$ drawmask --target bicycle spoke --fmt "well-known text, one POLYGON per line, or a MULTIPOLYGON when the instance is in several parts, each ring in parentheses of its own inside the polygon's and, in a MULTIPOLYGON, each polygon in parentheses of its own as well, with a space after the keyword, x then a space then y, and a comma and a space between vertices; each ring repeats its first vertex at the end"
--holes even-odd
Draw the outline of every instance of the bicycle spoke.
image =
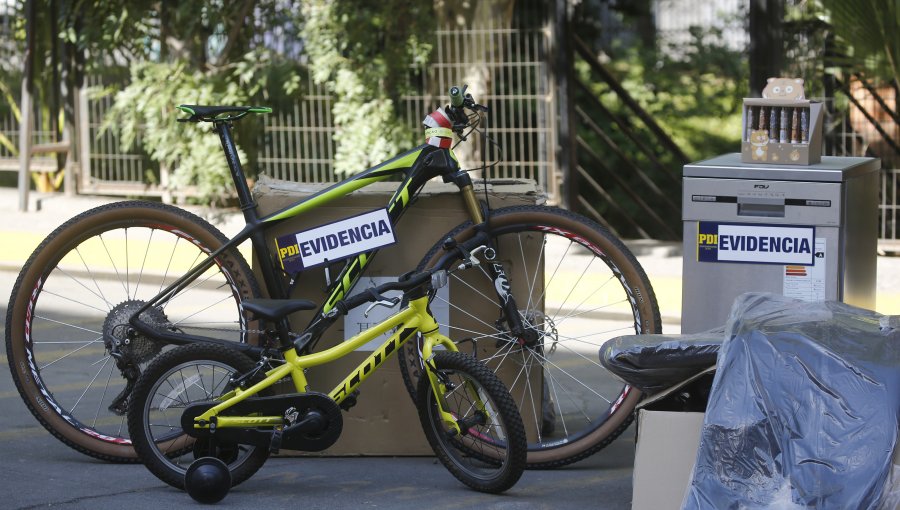
POLYGON ((101 335, 102 337, 102 332, 98 331, 73 324, 54 319, 41 315, 35 315, 35 319, 40 319, 45 321, 60 325, 65 326, 94 334, 101 335))
MULTIPOLYGON (((557 384, 556 380, 551 373, 546 373, 545 376, 548 381, 548 384, 551 389, 554 396, 554 401, 556 404, 556 413, 561 423, 563 430, 565 436, 569 436, 569 429, 565 414, 562 408, 561 401, 558 389, 559 389, 559 384, 557 384)), ((566 392, 564 393, 567 395, 570 393, 566 392)))
POLYGON ((95 276, 88 266, 86 261, 82 256, 78 247, 76 247, 75 251, 78 257, 81 261, 91 281, 97 289, 97 293, 90 289, 73 276, 69 275, 67 271, 59 267, 55 267, 54 271, 59 271, 101 299, 110 309, 114 306, 105 296, 95 276))
POLYGON ((86 344, 82 346, 77 348, 47 364, 38 367, 38 370, 41 371, 70 356, 98 342, 102 343, 102 337, 101 337, 85 343, 86 344))
POLYGON ((129 229, 125 228, 124 232, 125 238, 125 273, 126 295, 132 297, 130 290, 130 271, 129 246, 128 235, 129 229))
POLYGON ((231 300, 233 300, 233 296, 227 296, 214 303, 191 314, 184 318, 174 322, 173 325, 181 325, 185 319, 189 319, 221 303, 231 300))
MULTIPOLYGON (((197 373, 198 377, 197 379, 200 383, 200 387, 204 392, 206 399, 210 398, 212 394, 208 391, 206 389, 202 376, 200 372, 200 365, 195 366, 197 373)), ((213 380, 215 375, 215 367, 213 367, 213 380)), ((196 385, 196 381, 191 384, 196 385)))
MULTIPOLYGON (((212 271, 202 273, 207 276, 201 280, 199 276, 191 282, 187 287, 172 295, 166 300, 167 303, 172 302, 178 298, 187 295, 190 291, 198 288, 207 282, 222 274, 221 272, 212 271)), ((216 285, 216 291, 228 287, 227 281, 224 281, 216 285)))
MULTIPOLYGON (((456 281, 464 285, 470 289, 479 296, 483 298, 497 308, 502 310, 502 307, 498 304, 495 296, 489 296, 485 294, 471 284, 465 280, 458 276, 454 276, 455 280, 456 281)), ((484 273, 490 283, 491 280, 489 276, 486 272, 484 273)))
MULTIPOLYGON (((569 241, 564 253, 559 259, 552 273, 549 277, 545 279, 544 284, 542 291, 540 295, 535 301, 535 303, 543 302, 547 289, 549 288, 554 280, 556 275, 563 263, 569 251, 575 242, 569 241)), ((546 267, 545 269, 545 276, 546 274, 546 267)))
POLYGON ((165 270, 160 282, 160 285, 156 293, 159 294, 163 289, 165 287, 165 283, 168 277, 169 271, 176 252, 178 248, 181 238, 176 236, 175 243, 170 253, 169 258, 167 262, 165 270))
MULTIPOLYGON (((519 372, 524 375, 525 385, 522 398, 523 405, 526 397, 529 397, 530 404, 532 415, 535 419, 535 428, 537 432, 538 442, 542 441, 542 426, 543 412, 539 413, 535 406, 535 400, 533 392, 532 383, 531 363, 529 363, 527 359, 530 355, 527 356, 523 350, 521 353, 522 361, 522 367, 519 372)), ((519 408, 524 410, 524 406, 520 404, 519 408)), ((511 388, 515 385, 515 381, 511 386, 511 388)))
POLYGON ((140 270, 138 274, 138 281, 136 282, 134 294, 138 295, 139 288, 141 283, 146 265, 147 258, 149 254, 150 248, 152 245, 153 238, 156 230, 151 228, 149 237, 147 241, 140 267, 140 270))
POLYGON ((611 303, 606 304, 592 309, 589 309, 576 313, 569 314, 555 321, 555 325, 559 328, 559 325, 570 319, 582 316, 583 315, 596 312, 602 310, 620 305, 628 302, 627 297, 617 302, 611 303))
POLYGON ((570 286, 569 292, 566 297, 559 306, 556 311, 556 312, 552 314, 554 316, 558 315, 568 301, 568 300, 578 287, 587 271, 595 259, 591 258, 587 266, 583 270, 574 284, 570 286))
POLYGON ((459 306, 449 302, 449 301, 438 296, 436 298, 448 304, 451 308, 461 312, 467 316, 488 327, 492 329, 495 327, 491 325, 465 310, 460 307, 459 306))
MULTIPOLYGON (((545 367, 549 366, 558 370, 580 386, 596 396, 602 398, 607 404, 611 404, 611 401, 601 394, 564 369, 547 358, 535 352, 535 357, 539 359, 545 367)), ((585 357, 579 354, 583 358, 585 357)))
POLYGON ((45 289, 41 292, 53 296, 72 303, 84 306, 84 307, 93 309, 105 314, 109 312, 109 309, 102 309, 97 307, 69 297, 60 295, 54 292, 45 289))
POLYGON ((503 340, 502 336, 495 331, 493 332, 486 333, 479 331, 472 330, 449 324, 439 323, 439 325, 448 328, 451 332, 456 331, 473 335, 469 339, 476 342, 479 340, 494 339, 503 340))
MULTIPOLYGON (((533 299, 535 288, 537 284, 538 278, 542 273, 540 269, 545 258, 546 248, 546 240, 542 235, 540 248, 537 260, 534 267, 533 276, 530 281, 528 293, 528 300, 526 306, 526 310, 531 310, 538 306, 540 299, 533 299)), ((527 271, 524 261, 524 250, 523 252, 523 268, 526 272, 526 282, 528 282, 527 271)))
POLYGON ((76 409, 95 381, 99 376, 107 364, 110 357, 107 357, 107 361, 101 366, 76 401, 72 406, 70 410, 71 414, 75 414, 76 409))
POLYGON ((179 371, 178 375, 182 380, 180 388, 174 384, 167 378, 165 382, 169 385, 171 390, 162 397, 169 400, 172 403, 166 404, 166 408, 162 408, 163 403, 158 403, 157 405, 161 412, 169 408, 173 403, 182 404, 182 406, 186 406, 188 402, 184 401, 182 398, 186 391, 188 384, 184 377, 183 371, 179 371))
MULTIPOLYGON (((98 404, 97 410, 95 414, 93 422, 91 426, 92 428, 96 428, 102 406, 105 399, 106 393, 110 385, 114 367, 114 365, 111 365, 107 379, 106 384, 103 389, 103 392, 99 401, 98 404)), ((104 366, 108 363, 104 362, 104 366)))
MULTIPOLYGON (((113 259, 108 247, 102 234, 99 234, 98 238, 107 255, 107 257, 112 266, 117 277, 122 285, 124 291, 126 295, 130 300, 131 296, 128 291, 128 287, 126 283, 122 282, 122 278, 119 271, 118 266, 113 259)), ((127 238, 127 229, 126 227, 125 232, 127 238)), ((126 247, 127 245, 127 239, 126 241, 126 247)))

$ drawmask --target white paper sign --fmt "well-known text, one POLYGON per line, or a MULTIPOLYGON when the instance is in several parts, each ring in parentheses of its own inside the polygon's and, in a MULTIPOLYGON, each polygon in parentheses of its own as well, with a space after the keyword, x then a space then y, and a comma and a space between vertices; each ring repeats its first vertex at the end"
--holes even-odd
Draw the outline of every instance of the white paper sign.
POLYGON ((386 209, 381 209, 308 230, 296 234, 297 246, 303 267, 307 268, 328 261, 333 261, 395 243, 396 239, 386 209))
POLYGON ((816 238, 815 262, 813 266, 785 265, 783 280, 783 295, 795 299, 812 302, 822 301, 826 300, 826 269, 827 259, 825 238, 816 238))
POLYGON ((698 260, 706 262, 725 262, 810 265, 814 265, 815 239, 815 228, 811 226, 797 226, 701 222, 698 238, 698 260))

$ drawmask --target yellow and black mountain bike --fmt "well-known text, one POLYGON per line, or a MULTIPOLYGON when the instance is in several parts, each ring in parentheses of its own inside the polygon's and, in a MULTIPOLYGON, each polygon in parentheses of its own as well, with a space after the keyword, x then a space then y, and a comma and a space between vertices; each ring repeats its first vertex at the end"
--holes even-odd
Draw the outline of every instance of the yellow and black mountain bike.
MULTIPOLYGON (((607 339, 623 334, 660 332, 660 316, 653 291, 642 268, 621 241, 600 225, 571 212, 547 206, 521 206, 493 209, 475 193, 469 174, 460 168, 449 142, 454 133, 462 137, 483 119, 485 109, 457 87, 451 88, 451 104, 427 117, 429 142, 272 214, 259 215, 232 140, 232 123, 247 114, 268 112, 267 108, 206 106, 185 106, 186 121, 211 123, 220 138, 247 226, 230 240, 203 219, 181 209, 158 203, 128 201, 98 207, 68 220, 40 244, 21 271, 8 305, 6 339, 8 360, 16 386, 31 412, 49 431, 71 447, 98 458, 116 461, 137 461, 125 422, 135 383, 150 362, 171 345, 218 343, 241 349, 253 359, 281 357, 276 337, 287 332, 300 355, 313 354, 323 331, 291 324, 286 317, 272 322, 251 314, 246 303, 264 296, 280 302, 291 298, 292 282, 304 280, 303 270, 327 249, 355 245, 363 251, 347 255, 314 317, 325 317, 350 293, 381 244, 387 243, 396 224, 428 180, 438 178, 457 185, 470 220, 440 237, 415 270, 453 269, 446 293, 435 293, 432 303, 450 309, 438 322, 459 349, 486 363, 514 394, 528 434, 528 466, 549 467, 572 463, 603 448, 629 425, 639 393, 618 381, 599 364, 598 349, 607 339), (281 253, 270 227, 372 183, 399 179, 397 190, 384 208, 348 221, 340 232, 298 239, 290 254, 281 253), (259 266, 262 286, 237 248, 248 239, 259 266), (137 317, 155 330, 151 335, 132 324, 137 317)), ((414 400, 426 362, 421 356, 422 339, 417 337, 398 350, 401 372, 414 400)))

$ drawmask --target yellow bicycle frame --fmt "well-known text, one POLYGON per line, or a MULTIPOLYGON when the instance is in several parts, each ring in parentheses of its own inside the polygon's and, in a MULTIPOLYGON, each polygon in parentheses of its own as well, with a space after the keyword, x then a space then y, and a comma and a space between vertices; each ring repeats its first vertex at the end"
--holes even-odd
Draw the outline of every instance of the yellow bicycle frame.
MULTIPOLYGON (((250 428, 264 426, 278 427, 284 424, 284 416, 220 416, 222 412, 290 376, 298 393, 309 392, 309 386, 305 373, 305 369, 335 361, 394 328, 398 329, 334 389, 328 395, 339 405, 375 370, 417 332, 423 333, 424 341, 422 351, 424 363, 429 364, 435 346, 440 345, 451 351, 458 351, 456 345, 447 337, 438 332, 438 325, 428 310, 428 297, 424 296, 410 301, 406 308, 382 322, 335 346, 323 351, 299 356, 294 348, 285 352, 285 363, 268 371, 264 379, 246 389, 237 388, 219 398, 223 401, 195 418, 194 427, 200 429, 208 428, 215 418, 216 427, 250 428)), ((426 368, 443 420, 448 427, 459 433, 459 428, 453 415, 445 411, 444 388, 432 370, 426 368)), ((476 405, 483 406, 479 399, 476 405)))

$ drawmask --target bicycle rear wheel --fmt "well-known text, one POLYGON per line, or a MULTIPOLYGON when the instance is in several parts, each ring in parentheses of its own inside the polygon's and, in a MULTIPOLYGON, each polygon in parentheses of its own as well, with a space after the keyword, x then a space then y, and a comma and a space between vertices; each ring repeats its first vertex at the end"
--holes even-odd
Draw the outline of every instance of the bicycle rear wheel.
MULTIPOLYGON (((149 202, 123 202, 98 207, 71 219, 51 233, 32 254, 20 273, 11 296, 7 314, 6 343, 8 361, 17 389, 31 412, 48 431, 72 448, 91 456, 110 461, 133 462, 138 460, 129 438, 125 418, 130 388, 110 352, 116 350, 123 362, 140 370, 164 348, 159 342, 140 336, 127 336, 128 319, 149 299, 227 241, 224 235, 203 219, 175 207, 149 202)), ((207 336, 215 328, 215 336, 241 342, 254 341, 249 332, 253 326, 239 308, 240 300, 260 295, 258 285, 244 258, 234 249, 221 254, 211 268, 166 303, 145 312, 147 321, 157 326, 207 336)))
POLYGON ((128 413, 128 425, 135 448, 147 468, 161 480, 174 487, 184 489, 185 472, 194 460, 204 457, 216 457, 223 461, 231 473, 232 486, 238 485, 254 474, 267 460, 270 451, 263 447, 216 441, 213 448, 208 441, 193 438, 184 433, 181 420, 184 410, 191 404, 213 402, 220 396, 233 390, 232 378, 253 370, 256 364, 242 353, 221 345, 199 343, 175 348, 157 357, 140 377, 134 391, 134 402, 128 413))
MULTIPOLYGON (((594 222, 568 211, 543 206, 522 206, 494 210, 490 218, 497 255, 492 262, 480 253, 481 265, 451 273, 448 298, 437 294, 431 306, 444 332, 465 352, 470 352, 488 365, 507 386, 518 406, 528 434, 528 467, 533 468, 556 467, 575 462, 600 450, 621 434, 631 422, 633 411, 641 393, 623 384, 599 364, 599 349, 605 341, 623 334, 659 333, 662 325, 653 289, 636 259, 617 238, 594 222), (512 335, 485 263, 501 262, 512 284, 508 291, 514 298, 525 326, 537 332, 538 340, 530 346, 512 335)), ((401 372, 412 396, 416 394, 416 382, 423 370, 417 343, 409 342, 400 352, 401 372)), ((418 270, 432 267, 445 252, 442 241, 451 237, 462 245, 476 233, 471 223, 466 223, 446 234, 424 258, 418 270)), ((457 267, 461 261, 452 259, 445 269, 457 267)))
POLYGON ((426 376, 419 380, 417 407, 425 435, 438 458, 454 476, 468 486, 482 492, 497 493, 505 491, 517 482, 525 468, 526 442, 524 427, 515 405, 502 383, 485 366, 466 354, 455 352, 437 352, 430 362, 439 382, 445 411, 453 415, 461 429, 460 434, 448 429, 439 412, 435 395, 426 376))

